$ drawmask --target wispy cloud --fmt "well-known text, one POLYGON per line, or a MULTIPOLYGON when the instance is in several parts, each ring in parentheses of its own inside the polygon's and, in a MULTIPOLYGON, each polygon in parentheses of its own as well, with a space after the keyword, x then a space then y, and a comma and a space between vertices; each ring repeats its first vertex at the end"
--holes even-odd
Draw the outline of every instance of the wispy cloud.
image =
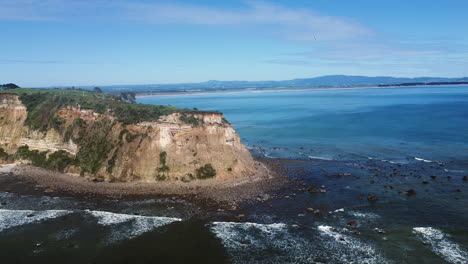
POLYGON ((58 64, 65 63, 62 61, 44 60, 16 60, 4 59, 0 59, 0 64, 9 64, 13 63, 26 64, 58 64))
POLYGON ((254 2, 250 1, 242 8, 231 9, 201 6, 178 4, 134 4, 128 5, 128 11, 127 18, 148 23, 167 24, 215 25, 250 25, 271 26, 284 37, 293 40, 305 41, 328 40, 356 38, 372 34, 372 30, 349 18, 322 15, 309 9, 299 8, 291 8, 265 2, 254 2))
POLYGON ((357 38, 374 34, 371 29, 349 18, 319 14, 311 9, 299 8, 292 8, 266 2, 250 1, 239 7, 231 7, 196 5, 170 2, 157 2, 119 1, 99 0, 95 1, 85 0, 80 1, 72 0, 0 0, 0 20, 58 21, 90 17, 89 12, 97 19, 110 21, 119 20, 138 23, 161 24, 170 24, 216 26, 258 26, 263 27, 267 26, 270 31, 285 39, 299 41, 318 41, 357 38))
POLYGON ((370 60, 386 58, 417 57, 432 56, 442 54, 445 52, 439 49, 424 49, 413 47, 401 47, 401 45, 395 44, 372 43, 370 42, 365 43, 359 42, 351 42, 345 43, 339 42, 341 43, 329 43, 325 46, 317 46, 313 51, 293 53, 287 55, 318 59, 347 60, 370 60))

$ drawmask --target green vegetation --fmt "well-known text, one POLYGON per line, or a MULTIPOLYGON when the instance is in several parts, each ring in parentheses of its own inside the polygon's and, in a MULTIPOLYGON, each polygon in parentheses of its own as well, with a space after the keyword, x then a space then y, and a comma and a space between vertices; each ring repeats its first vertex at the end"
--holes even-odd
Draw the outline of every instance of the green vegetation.
POLYGON ((179 118, 180 120, 181 121, 185 123, 190 124, 194 126, 198 126, 201 121, 201 120, 191 115, 188 115, 184 113, 182 113, 179 118))
POLYGON ((9 84, 4 84, 0 85, 0 89, 7 90, 16 89, 20 88, 19 86, 13 83, 7 83, 9 84))
POLYGON ((161 181, 166 179, 166 173, 170 170, 169 167, 166 165, 167 153, 168 152, 162 151, 159 156, 159 160, 161 165, 162 166, 158 168, 158 174, 156 177, 157 180, 161 181))
POLYGON ((126 136, 126 141, 130 143, 134 141, 134 140, 140 136, 142 135, 140 134, 135 134, 127 133, 126 136))
POLYGON ((197 169, 196 170, 196 175, 197 179, 207 179, 212 178, 216 176, 216 171, 212 166, 211 164, 205 164, 205 165, 197 169))
POLYGON ((62 124, 55 122, 60 120, 54 119, 58 110, 66 106, 75 106, 80 105, 82 109, 90 109, 98 113, 110 112, 117 120, 125 125, 137 123, 145 121, 153 121, 158 120, 160 116, 167 115, 176 112, 190 111, 187 109, 181 109, 171 106, 134 104, 121 101, 119 97, 108 94, 81 90, 43 89, 20 88, 6 91, 2 90, 0 93, 14 93, 20 95, 21 102, 28 108, 28 116, 25 124, 36 130, 45 131, 53 127, 60 127, 62 124))
POLYGON ((44 168, 57 170, 58 171, 63 172, 66 167, 70 165, 75 165, 75 159, 70 155, 66 151, 62 150, 57 151, 47 156, 48 152, 47 151, 29 150, 29 146, 25 145, 18 148, 16 154, 17 158, 31 161, 32 165, 44 168))
POLYGON ((10 154, 9 156, 8 152, 7 154, 3 148, 0 148, 0 160, 11 160, 12 158, 10 154))
POLYGON ((79 145, 79 151, 76 158, 82 170, 82 173, 88 172, 92 174, 96 174, 101 167, 103 162, 108 158, 108 154, 114 147, 114 143, 109 135, 113 126, 113 122, 108 119, 103 119, 103 120, 95 122, 86 133, 86 136, 81 138, 79 145))

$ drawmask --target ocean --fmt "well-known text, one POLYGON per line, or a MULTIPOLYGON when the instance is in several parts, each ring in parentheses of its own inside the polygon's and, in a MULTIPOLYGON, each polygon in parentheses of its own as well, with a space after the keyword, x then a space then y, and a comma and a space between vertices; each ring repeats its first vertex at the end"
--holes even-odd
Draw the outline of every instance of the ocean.
POLYGON ((282 159, 284 172, 291 180, 287 185, 277 189, 272 199, 260 199, 233 211, 210 209, 177 198, 128 201, 86 199, 25 195, 0 191, 0 256, 3 263, 147 263, 461 263, 468 263, 468 182, 462 179, 468 172, 468 85, 394 88, 298 91, 170 96, 139 98, 138 103, 171 105, 182 107, 221 111, 240 135, 244 143, 256 157, 267 159, 282 159), (327 191, 316 193, 306 191, 311 186, 327 191), (245 221, 237 222, 233 216, 244 213, 245 221))

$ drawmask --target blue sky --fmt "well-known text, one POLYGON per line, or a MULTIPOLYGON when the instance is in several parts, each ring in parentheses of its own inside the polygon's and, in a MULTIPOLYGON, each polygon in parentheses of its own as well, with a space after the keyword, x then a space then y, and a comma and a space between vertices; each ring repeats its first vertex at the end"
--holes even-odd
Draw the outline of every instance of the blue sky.
POLYGON ((0 0, 0 83, 14 82, 22 86, 139 84, 195 82, 210 80, 278 80, 335 74, 408 77, 425 76, 457 77, 468 76, 468 0, 435 0, 431 1, 411 0, 310 0, 258 1, 208 0, 204 1, 96 0, 0 0))

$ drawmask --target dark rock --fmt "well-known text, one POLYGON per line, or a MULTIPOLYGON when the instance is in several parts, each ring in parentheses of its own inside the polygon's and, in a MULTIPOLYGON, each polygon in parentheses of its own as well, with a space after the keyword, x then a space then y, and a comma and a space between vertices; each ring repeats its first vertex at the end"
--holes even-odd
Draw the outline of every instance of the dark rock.
POLYGON ((423 181, 422 184, 429 184, 429 182, 427 181, 423 181))
POLYGON ((33 217, 35 215, 31 213, 32 214, 29 214, 25 217, 33 217))
POLYGON ((353 220, 351 221, 350 221, 346 224, 348 224, 348 226, 355 228, 358 226, 358 222, 354 220, 353 220))
POLYGON ((447 179, 450 180, 453 178, 451 176, 447 176, 447 179))
POLYGON ((234 218, 238 221, 243 221, 247 218, 246 217, 244 214, 240 214, 238 215, 234 218))
POLYGON ((436 179, 438 177, 434 175, 433 175, 429 177, 431 177, 431 179, 436 179))
POLYGON ((468 181, 468 176, 464 176, 463 179, 463 181, 468 181))
POLYGON ((313 193, 319 193, 320 192, 317 188, 313 187, 310 187, 308 190, 308 192, 313 193))
POLYGON ((368 194, 367 200, 373 202, 373 201, 377 201, 378 199, 378 197, 374 194, 370 194, 369 196, 368 194))
POLYGON ((241 239, 240 244, 246 245, 250 245, 251 243, 251 241, 249 240, 242 240, 241 239))
POLYGON ((406 191, 406 193, 409 197, 410 196, 416 195, 416 191, 413 189, 409 189, 411 190, 406 191))
POLYGON ((456 189, 455 192, 461 192, 461 189, 456 189))

